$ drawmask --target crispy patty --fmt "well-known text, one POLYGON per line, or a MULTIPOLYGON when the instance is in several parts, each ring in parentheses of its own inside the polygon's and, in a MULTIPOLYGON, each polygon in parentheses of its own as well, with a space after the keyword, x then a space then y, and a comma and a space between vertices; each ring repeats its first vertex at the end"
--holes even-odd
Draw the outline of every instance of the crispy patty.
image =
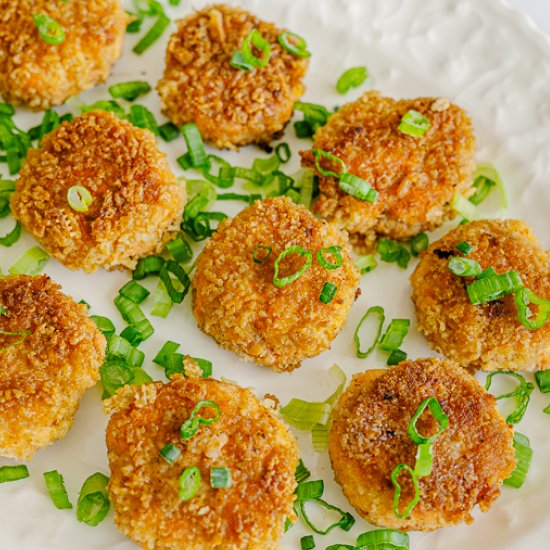
POLYGON ((0 93, 6 101, 15 104, 25 104, 34 109, 45 109, 65 102, 69 98, 107 79, 113 65, 120 56, 127 23, 127 16, 117 0, 84 0, 74 1, 52 0, 0 0, 0 93), (49 44, 41 38, 33 19, 36 14, 49 16, 62 26, 66 38, 59 44, 49 44))
MULTIPOLYGON (((352 259, 346 235, 331 224, 316 219, 309 211, 286 198, 280 197, 256 202, 234 218, 224 220, 197 259, 197 267, 193 282, 193 309, 199 328, 214 338, 220 345, 260 364, 269 366, 278 371, 286 371, 299 367, 303 359, 314 356, 329 348, 333 340, 342 327, 356 295, 360 279, 359 272, 352 259), (281 287, 274 286, 274 265, 278 255, 291 246, 299 246, 311 252, 312 264, 296 281, 281 287), (342 266, 336 269, 325 269, 316 258, 318 250, 333 246, 341 247, 342 266), (332 301, 326 305, 319 300, 325 281, 337 285, 337 291, 332 301), (266 251, 258 246, 271 248, 272 252, 264 263, 256 263, 253 258, 254 250, 260 259, 266 251)), ((305 263, 304 257, 293 254, 285 257, 280 263, 279 277, 286 277, 298 271, 305 263)), ((326 253, 326 261, 337 263, 332 255, 326 253)))
POLYGON ((0 316, 0 424, 0 455, 29 461, 36 451, 65 436, 72 424, 82 394, 99 379, 99 367, 104 359, 105 339, 88 315, 86 306, 78 304, 60 291, 60 286, 46 276, 33 277, 23 275, 0 277, 0 302, 3 312, 0 316))
MULTIPOLYGON (((360 249, 371 250, 379 237, 407 239, 423 231, 431 230, 455 215, 450 203, 454 192, 468 194, 472 181, 473 160, 475 141, 471 121, 461 108, 442 99, 424 98, 397 101, 374 92, 368 92, 356 101, 345 105, 329 118, 328 123, 315 132, 313 148, 329 152, 345 162, 350 173, 362 178, 379 192, 378 199, 373 205, 341 191, 336 178, 319 175, 320 195, 313 207, 314 211, 348 231, 352 242, 360 249), (397 130, 402 118, 410 109, 420 112, 430 120, 431 128, 421 137, 412 137, 397 130)), ((301 152, 303 166, 315 167, 312 151, 301 152)), ((331 169, 330 163, 321 162, 322 168, 331 169)))
POLYGON ((431 347, 464 367, 480 368, 487 371, 500 370, 530 371, 549 368, 550 362, 550 321, 537 331, 525 328, 518 319, 518 311, 512 294, 495 301, 480 305, 474 305, 470 302, 465 287, 475 278, 454 276, 448 269, 449 256, 464 256, 455 248, 462 240, 469 243, 475 248, 467 257, 477 261, 483 269, 493 267, 498 274, 514 270, 519 273, 525 286, 542 298, 550 299, 550 253, 544 250, 529 227, 525 223, 515 220, 481 220, 459 226, 431 245, 421 256, 420 261, 411 277, 411 283, 413 288, 412 299, 415 305, 419 328, 426 337, 431 347))
MULTIPOLYGON (((515 468, 513 433, 496 407, 496 400, 466 371, 447 361, 432 358, 403 362, 388 370, 374 370, 355 375, 334 409, 329 439, 329 451, 336 480, 342 487, 345 495, 360 515, 373 524, 393 529, 428 531, 465 521, 470 524, 473 520, 470 513, 476 505, 486 512, 500 493, 500 486, 515 468), (394 487, 390 475, 397 464, 405 464, 414 469, 417 447, 407 433, 409 421, 423 400, 434 396, 449 419, 448 427, 433 442, 433 469, 430 475, 419 478, 420 500, 408 518, 400 519, 393 512, 394 487)), ((417 423, 419 433, 429 436, 437 431, 436 422, 429 412, 424 412, 417 423)), ((401 474, 398 479, 403 489, 400 499, 399 510, 414 497, 410 477, 401 474)))
POLYGON ((171 37, 167 48, 165 72, 157 87, 164 114, 176 125, 195 122, 204 140, 218 148, 235 148, 252 143, 267 144, 281 132, 292 115, 294 102, 305 92, 302 82, 308 63, 307 59, 296 57, 282 48, 278 42, 278 37, 282 31, 270 23, 263 22, 248 12, 224 5, 215 5, 194 13, 177 23, 178 29, 171 37), (262 68, 255 68, 249 71, 234 68, 230 63, 233 53, 241 49, 243 41, 256 28, 271 47, 270 61, 262 68))
MULTIPOLYGON (((212 379, 184 378, 177 374, 169 384, 157 383, 124 387, 107 404, 108 411, 113 412, 107 428, 107 444, 111 474, 108 490, 115 512, 115 522, 121 531, 145 549, 275 550, 283 534, 285 519, 293 516, 292 505, 296 485, 295 472, 298 461, 298 450, 295 440, 273 411, 260 403, 250 390, 212 379), (219 420, 209 425, 200 425, 196 435, 183 441, 179 430, 200 400, 214 401, 220 408, 219 420), (179 499, 178 479, 185 469, 192 466, 199 467, 201 474, 201 483, 196 495, 186 502, 179 499), (229 488, 211 488, 210 473, 213 467, 224 467, 230 469, 232 482, 229 488), (170 442, 180 449, 181 455, 170 465, 158 452, 170 442)), ((199 416, 213 418, 213 407, 206 407, 199 412, 199 416)))
POLYGON ((177 230, 184 206, 185 190, 170 170, 165 154, 159 151, 154 135, 148 130, 141 129, 104 111, 93 111, 82 115, 69 123, 64 123, 42 140, 41 148, 29 151, 11 199, 11 207, 14 215, 47 251, 69 268, 92 272, 98 269, 134 268, 139 258, 159 252, 177 230), (78 212, 70 206, 67 197, 68 189, 75 185, 84 186, 90 193, 93 199, 86 212, 78 212))

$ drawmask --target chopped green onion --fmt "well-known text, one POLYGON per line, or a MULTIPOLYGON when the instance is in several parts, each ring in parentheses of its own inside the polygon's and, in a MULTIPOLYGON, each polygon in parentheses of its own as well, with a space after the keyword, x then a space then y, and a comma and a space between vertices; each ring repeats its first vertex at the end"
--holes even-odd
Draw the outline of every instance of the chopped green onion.
POLYGON ((177 446, 172 443, 169 443, 160 450, 160 454, 168 463, 172 464, 181 454, 181 450, 177 446))
POLYGON ((336 269, 342 266, 343 260, 341 254, 342 247, 338 245, 320 249, 317 253, 316 257, 319 264, 327 270, 331 270, 336 269), (326 260, 324 257, 325 254, 330 254, 334 257, 334 262, 332 263, 326 260))
POLYGON ((298 204, 304 205, 308 210, 311 206, 315 184, 315 176, 313 170, 309 168, 303 168, 294 174, 295 186, 299 188, 299 195, 298 204))
POLYGON ((356 544, 357 548, 363 550, 381 550, 385 549, 398 550, 409 550, 410 539, 408 534, 396 530, 388 529, 377 529, 372 531, 364 532, 357 537, 356 544))
POLYGON ((305 501, 299 499, 297 503, 299 513, 306 525, 316 533, 323 535, 327 534, 335 528, 338 527, 345 531, 349 531, 355 522, 355 519, 347 512, 339 508, 328 503, 320 498, 316 498, 305 501), (306 503, 314 503, 328 510, 334 511, 340 514, 340 519, 332 524, 331 524, 324 529, 315 525, 314 525, 306 511, 305 507, 306 503))
POLYGON ((300 538, 300 550, 311 550, 315 548, 316 547, 314 539, 312 535, 308 535, 300 538))
POLYGON ((484 270, 478 275, 478 279, 484 279, 482 278, 492 277, 497 275, 496 271, 493 267, 489 267, 484 270))
POLYGON ((523 283, 518 273, 514 271, 505 273, 476 280, 466 286, 466 290, 471 303, 475 305, 482 304, 497 300, 508 294, 512 293, 523 288, 523 283))
POLYGON ((337 291, 338 287, 333 283, 327 280, 324 284, 320 294, 319 299, 323 304, 329 304, 333 299, 337 291))
POLYGON ((463 277, 473 277, 478 276, 482 273, 482 269, 478 262, 472 259, 463 257, 451 257, 448 262, 448 269, 455 275, 463 277))
POLYGON ((222 158, 215 155, 208 155, 206 165, 202 169, 202 174, 207 180, 221 188, 226 188, 231 187, 234 183, 234 176, 232 175, 222 176, 222 170, 224 169, 232 168, 228 162, 222 158), (212 167, 214 163, 219 165, 218 177, 211 173, 212 167))
POLYGON ((432 441, 427 443, 419 444, 417 448, 415 467, 414 470, 418 478, 428 476, 431 474, 433 466, 433 445, 432 441))
POLYGON ((516 424, 520 422, 525 413, 530 400, 530 396, 534 388, 534 384, 527 382, 525 378, 520 374, 512 371, 498 371, 490 373, 487 377, 485 388, 488 392, 489 390, 494 376, 501 376, 501 375, 514 377, 518 381, 518 385, 514 391, 494 396, 497 400, 514 397, 516 407, 506 418, 506 422, 509 424, 516 424))
POLYGON ((258 245, 253 249, 252 256, 254 263, 262 264, 268 260, 272 253, 272 248, 262 245, 258 245))
POLYGON ((476 218, 476 208, 474 204, 464 197, 455 191, 452 197, 451 202, 451 207, 461 216, 466 220, 472 220, 476 218))
POLYGON ((403 245, 397 241, 383 237, 376 245, 376 249, 379 254, 382 261, 390 263, 396 262, 401 268, 407 268, 411 255, 403 245))
POLYGON ((0 238, 0 245, 7 247, 9 247, 16 243, 19 239, 21 235, 21 231, 22 227, 20 222, 16 221, 14 228, 8 233, 4 236, 0 238))
POLYGON ((391 474, 391 480, 395 488, 393 503, 393 511, 396 516, 401 519, 407 518, 418 503, 420 499, 420 490, 417 476, 411 467, 405 464, 398 464, 393 470, 391 474), (401 486, 398 481, 397 477, 402 470, 406 470, 411 477, 414 489, 414 496, 405 507, 402 513, 399 510, 399 503, 401 492, 401 486))
POLYGON ((153 133, 158 136, 159 134, 158 125, 154 116, 147 108, 142 105, 135 104, 130 107, 130 112, 129 119, 133 125, 139 128, 148 129, 153 133))
POLYGON ((379 346, 382 349, 386 351, 393 351, 399 348, 408 332, 410 325, 410 319, 393 319, 381 340, 379 346))
POLYGON ((160 278, 164 284, 171 299, 174 303, 181 303, 187 294, 189 290, 191 282, 185 270, 177 263, 169 259, 161 269, 159 274, 160 278), (178 290, 174 287, 174 283, 170 275, 170 273, 176 276, 177 280, 182 286, 182 290, 178 290))
POLYGON ((535 379, 539 389, 542 393, 546 393, 550 392, 550 369, 545 371, 537 371, 535 374, 535 379))
POLYGON ((145 278, 151 275, 158 275, 165 264, 166 260, 160 256, 150 256, 145 258, 140 259, 132 275, 134 280, 140 280, 145 278))
POLYGON ((131 102, 141 96, 146 94, 151 91, 151 87, 146 81, 132 81, 115 84, 109 87, 108 90, 112 97, 117 98, 121 98, 131 102))
POLYGON ((49 258, 49 255, 39 247, 35 246, 28 250, 18 258, 16 260, 8 270, 10 274, 15 275, 25 274, 30 275, 35 275, 41 272, 49 258))
POLYGON ((139 367, 143 364, 144 358, 144 353, 131 345, 127 340, 115 334, 106 334, 107 344, 107 354, 108 358, 117 358, 122 360, 135 367, 139 367))
POLYGON ((303 249, 301 246, 291 246, 279 254, 274 264, 274 270, 273 285, 279 288, 283 287, 293 282, 301 276, 312 264, 312 255, 311 251, 303 249), (302 267, 292 274, 288 276, 280 278, 279 275, 279 266, 281 261, 290 254, 297 254, 306 258, 306 260, 302 267))
POLYGON ((272 156, 265 159, 260 158, 256 158, 253 162, 252 169, 255 173, 264 176, 270 174, 278 169, 280 165, 280 160, 276 154, 272 156))
POLYGON ((122 295, 118 295, 114 300, 114 303, 124 320, 127 322, 140 332, 144 340, 150 337, 154 332, 154 328, 144 314, 140 307, 135 303, 122 295))
POLYGON ((407 430, 407 432, 414 443, 418 445, 429 443, 431 443, 448 427, 449 419, 442 409, 438 401, 432 397, 428 397, 419 406, 410 421, 407 430), (416 422, 428 406, 432 415, 439 427, 436 433, 431 436, 422 436, 418 431, 416 427, 416 422))
POLYGON ((317 424, 312 427, 311 432, 311 438, 312 446, 315 451, 319 453, 326 451, 328 444, 328 429, 327 425, 317 424))
POLYGON ((162 347, 156 355, 153 360, 154 363, 160 366, 165 367, 165 359, 167 355, 174 354, 179 348, 181 344, 171 341, 166 341, 162 347))
POLYGON ((257 67, 262 68, 269 62, 271 54, 271 48, 269 42, 263 38, 259 31, 257 29, 253 29, 244 40, 242 45, 241 52, 244 63, 251 66, 253 68, 257 67), (252 50, 252 46, 261 52, 261 57, 256 57, 252 50))
POLYGON ((190 246, 184 238, 180 234, 174 239, 167 243, 166 247, 173 257, 176 262, 183 263, 187 262, 191 260, 193 256, 193 252, 190 246))
POLYGON ((295 398, 292 398, 287 405, 281 408, 280 412, 285 421, 292 426, 301 430, 311 430, 317 424, 326 425, 330 417, 332 406, 325 402, 310 402, 295 398))
POLYGON ((9 116, 13 116, 16 112, 14 107, 10 104, 6 103, 0 103, 0 114, 9 116))
POLYGON ((371 306, 361 319, 354 332, 354 339, 357 357, 362 358, 366 358, 375 348, 380 338, 382 328, 385 320, 384 309, 380 306, 371 306), (361 343, 359 333, 362 326, 371 315, 376 315, 378 318, 377 328, 369 348, 365 351, 361 351, 361 343))
POLYGON ((160 137, 166 142, 170 142, 176 139, 180 134, 179 128, 171 122, 167 122, 163 124, 158 127, 160 137))
POLYGON ((98 329, 104 334, 112 334, 117 331, 111 320, 105 317, 92 315, 91 317, 94 321, 98 329))
POLYGON ((420 253, 427 249, 429 244, 429 239, 426 233, 420 233, 412 238, 410 242, 411 250, 412 255, 416 257, 420 255, 420 253))
POLYGON ((170 23, 170 19, 163 13, 159 13, 156 21, 146 34, 142 37, 138 43, 134 46, 132 51, 137 54, 140 55, 156 42, 161 36, 170 23))
POLYGON ((336 84, 337 91, 341 94, 345 94, 352 88, 358 87, 366 80, 368 76, 368 72, 366 66, 362 66, 358 67, 354 67, 347 70, 341 75, 336 84))
POLYGON ((465 255, 467 255, 471 252, 472 252, 474 248, 471 244, 466 241, 462 241, 456 245, 456 247, 459 251, 465 255))
POLYGON ((550 405, 547 405, 543 410, 544 413, 546 414, 550 414, 550 405))
POLYGON ((307 44, 305 40, 300 36, 296 34, 289 31, 283 31, 278 37, 278 41, 283 48, 290 53, 295 56, 301 58, 306 58, 311 56, 311 54, 307 49, 307 44))
POLYGON ((361 275, 367 273, 371 271, 378 265, 376 260, 373 254, 368 254, 358 258, 355 262, 356 265, 360 271, 361 275))
POLYGON ((232 483, 231 472, 230 468, 224 467, 212 467, 210 473, 210 484, 212 488, 220 489, 224 489, 230 487, 232 483))
POLYGON ((61 509, 71 509, 72 505, 68 497, 63 478, 56 469, 43 474, 48 492, 56 508, 61 509))
POLYGON ((206 153, 204 147, 203 141, 197 126, 193 123, 189 123, 182 126, 180 129, 186 143, 191 164, 191 167, 196 168, 201 168, 206 166, 208 162, 206 153))
POLYGON ((31 331, 27 330, 11 331, 6 331, 0 330, 0 335, 9 336, 19 336, 20 338, 13 342, 5 346, 0 347, 0 352, 10 348, 18 345, 25 341, 27 337, 31 335, 31 331))
POLYGON ((524 484, 531 462, 533 454, 533 450, 531 448, 529 439, 524 435, 515 431, 513 444, 516 454, 516 467, 509 478, 505 479, 503 483, 506 485, 516 488, 520 488, 524 484))
POLYGON ((16 481, 27 478, 30 476, 28 469, 26 465, 18 465, 14 466, 0 466, 0 483, 16 481))
POLYGON ((339 178, 339 188, 346 193, 360 200, 370 203, 376 202, 379 193, 374 189, 364 180, 358 177, 348 173, 342 173, 339 178))
POLYGON ((151 315, 163 318, 166 318, 170 312, 174 303, 170 297, 166 288, 166 287, 160 279, 154 292, 153 303, 150 311, 151 315))
POLYGON ((284 142, 279 144, 275 148, 275 153, 280 162, 284 164, 290 160, 291 156, 291 151, 288 143, 284 142))
POLYGON ((101 379, 106 395, 110 397, 116 393, 118 389, 128 384, 131 384, 135 379, 135 372, 130 366, 119 360, 111 360, 105 362, 99 369, 101 379))
POLYGON ((184 440, 188 439, 194 436, 198 430, 200 424, 209 425, 217 422, 220 416, 220 408, 218 404, 209 400, 200 400, 195 406, 188 419, 184 421, 181 427, 181 438, 184 440), (200 409, 206 407, 213 408, 215 412, 215 416, 208 418, 197 416, 200 409))
POLYGON ((70 187, 67 192, 67 200, 70 207, 77 212, 87 212, 91 203, 93 202, 93 198, 91 194, 88 189, 84 187, 79 185, 75 185, 70 187))
POLYGON ((150 293, 147 289, 138 283, 134 280, 131 280, 123 286, 119 291, 119 294, 130 300, 136 304, 140 304, 150 293))
POLYGON ((80 492, 77 504, 77 517, 78 521, 83 522, 91 526, 96 526, 105 518, 108 513, 110 508, 110 504, 106 488, 109 478, 101 473, 97 472, 86 479, 80 492))
POLYGON ((515 291, 514 296, 515 301, 518 311, 518 319, 522 325, 531 330, 536 330, 542 328, 548 320, 550 312, 550 300, 545 299, 538 296, 532 291, 526 288, 523 288, 515 291), (530 317, 532 313, 529 307, 530 304, 537 306, 537 312, 534 317, 530 317))
POLYGON ((37 14, 33 14, 33 20, 38 30, 40 38, 49 45, 58 45, 65 41, 65 33, 61 25, 53 18, 45 14, 35 13, 37 14))
POLYGON ((183 501, 189 500, 195 496, 199 490, 201 482, 201 474, 199 468, 195 466, 191 466, 185 468, 179 479, 179 499, 183 501))
POLYGON ((306 481, 299 483, 296 489, 297 500, 309 500, 319 498, 323 495, 324 491, 324 484, 323 480, 317 480, 313 481, 306 481))
POLYGON ((415 110, 411 109, 403 116, 397 129, 404 134, 415 137, 421 137, 428 131, 431 125, 430 120, 424 115, 415 110))
POLYGON ((81 110, 83 114, 94 110, 102 110, 108 112, 113 112, 118 118, 122 119, 126 119, 126 114, 124 108, 120 104, 115 101, 111 100, 101 100, 87 106, 82 106, 81 110))
POLYGON ((312 152, 314 156, 315 162, 315 166, 317 170, 322 176, 329 177, 333 177, 339 179, 343 174, 347 173, 347 166, 344 161, 343 161, 334 155, 330 153, 320 149, 313 149, 312 152), (323 169, 320 165, 320 161, 321 157, 327 159, 337 164, 340 170, 339 174, 330 170, 323 169))
POLYGON ((505 188, 499 173, 493 165, 489 163, 479 163, 476 168, 473 175, 473 186, 476 190, 473 196, 469 197, 469 201, 476 205, 480 204, 486 197, 493 186, 497 187, 500 193, 501 199, 501 206, 504 211, 507 208, 508 204, 505 188))
POLYGON ((327 110, 324 106, 316 104, 304 102, 295 102, 294 109, 302 112, 304 116, 304 120, 296 122, 294 125, 296 133, 298 138, 311 137, 317 129, 325 125, 328 119, 332 113, 327 110))
POLYGON ((120 336, 128 341, 131 345, 135 347, 139 346, 145 339, 142 333, 138 329, 131 325, 126 327, 121 331, 120 336))
POLYGON ((301 458, 300 459, 295 473, 296 483, 300 483, 309 477, 311 474, 310 470, 305 466, 301 458))
POLYGON ((407 359, 407 353, 402 350, 398 349, 394 350, 392 350, 387 360, 387 365, 389 366, 393 366, 398 364, 403 361, 407 359))

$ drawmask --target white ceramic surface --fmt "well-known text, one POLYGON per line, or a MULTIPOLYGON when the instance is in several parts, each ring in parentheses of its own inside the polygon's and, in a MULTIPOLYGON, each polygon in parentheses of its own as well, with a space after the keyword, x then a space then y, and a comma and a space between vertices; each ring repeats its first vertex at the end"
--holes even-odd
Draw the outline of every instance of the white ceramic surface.
MULTIPOLYGON (((262 17, 304 35, 313 53, 304 100, 334 106, 358 97, 362 92, 374 88, 394 97, 445 96, 464 107, 473 118, 478 142, 478 161, 492 161, 503 175, 511 202, 507 215, 529 222, 547 249, 550 245, 548 222, 550 158, 550 46, 547 38, 498 0, 246 0, 237 3, 262 17), (333 85, 344 68, 366 64, 371 75, 364 84, 344 97, 337 95, 333 85)), ((0 550, 132 549, 136 547, 116 531, 111 515, 96 529, 76 522, 74 511, 56 511, 46 494, 41 472, 56 468, 63 474, 73 503, 84 479, 97 470, 108 473, 104 435, 106 419, 101 410, 100 387, 86 393, 73 428, 65 439, 38 453, 29 466, 31 479, 0 485, 0 550)), ((157 331, 142 347, 146 354, 145 368, 158 380, 164 376, 150 360, 166 339, 179 341, 183 351, 213 360, 215 377, 223 376, 254 388, 260 397, 267 391, 277 394, 284 404, 293 396, 310 400, 323 399, 334 389, 326 370, 336 361, 349 374, 384 365, 384 355, 375 353, 366 360, 355 359, 352 338, 354 328, 368 305, 383 305, 388 317, 414 317, 407 276, 414 266, 414 261, 406 272, 393 265, 382 265, 363 278, 363 293, 353 307, 348 322, 329 351, 304 363, 302 368, 290 374, 276 374, 265 368, 239 361, 232 353, 218 349, 212 340, 198 330, 191 315, 189 299, 165 320, 152 318, 157 331)), ((549 417, 541 412, 548 400, 536 390, 519 430, 530 437, 535 454, 527 482, 520 490, 504 488, 502 496, 487 514, 475 513, 475 524, 444 529, 432 534, 411 534, 411 547, 415 550, 461 550, 465 548, 493 548, 515 550, 549 547, 550 523, 546 519, 550 505, 550 482, 545 469, 550 452, 549 417)), ((124 325, 111 302, 119 289, 128 279, 128 273, 99 273, 91 275, 70 271, 51 259, 44 270, 77 300, 84 299, 92 305, 92 313, 110 316, 121 329, 124 325)), ((107 84, 139 78, 155 83, 161 75, 167 35, 141 58, 130 52, 137 38, 128 34, 125 54, 107 84)), ((353 512, 333 480, 327 456, 313 453, 307 434, 297 433, 304 460, 316 477, 325 479, 327 500, 353 512)), ((336 531, 325 537, 316 536, 318 549, 337 542, 352 544, 357 534, 372 527, 359 519, 350 533, 336 531)), ((26 235, 13 248, 0 250, 0 265, 4 270, 34 242, 26 235)), ((421 336, 413 329, 403 345, 411 358, 432 354, 421 336)), ((58 110, 62 112, 107 96, 107 86, 101 86, 58 110)), ((222 153, 229 161, 247 167, 259 151, 248 147, 239 153, 222 153)), ((299 538, 307 532, 297 524, 283 539, 283 550, 299 549, 299 538)), ((295 151, 287 173, 298 167, 296 150, 308 148, 308 142, 295 140, 290 126, 285 137, 295 151)), ((181 139, 170 145, 159 144, 169 155, 176 174, 182 174, 174 159, 185 150, 181 139)), ((169 9, 172 16, 182 16, 206 3, 182 1, 181 7, 169 9)), ((23 128, 36 124, 41 115, 22 112, 17 117, 23 128)), ((152 93, 144 101, 161 120, 157 96, 152 93)), ((490 216, 500 215, 497 202, 489 200, 484 211, 490 216)), ((10 222, 1 220, 0 235, 9 230, 10 222)), ((236 213, 239 205, 221 205, 227 212, 236 213)), ((0 458, 0 465, 13 463, 0 458)))

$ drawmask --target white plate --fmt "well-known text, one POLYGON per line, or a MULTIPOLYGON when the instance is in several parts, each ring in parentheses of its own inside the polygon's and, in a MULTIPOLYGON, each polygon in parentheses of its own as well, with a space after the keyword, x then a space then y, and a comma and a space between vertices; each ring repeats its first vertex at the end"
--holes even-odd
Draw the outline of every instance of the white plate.
MULTIPOLYGON (((393 97, 446 96, 466 109, 474 121, 478 143, 478 161, 493 161, 501 172, 509 192, 510 208, 506 215, 528 221, 548 249, 548 222, 550 158, 549 43, 525 19, 495 0, 303 0, 251 1, 236 2, 264 19, 289 28, 304 36, 313 52, 304 99, 331 107, 356 98, 365 90, 375 88, 393 97), (371 75, 365 84, 342 98, 334 90, 335 81, 345 68, 366 64, 371 75)), ((101 410, 100 387, 86 393, 72 430, 66 438, 38 454, 29 465, 31 479, 0 486, 0 549, 128 549, 136 547, 116 531, 111 515, 95 529, 77 522, 73 511, 56 511, 45 491, 41 472, 57 468, 64 476, 73 503, 84 479, 97 470, 108 473, 104 435, 106 420, 101 410)), ((215 377, 224 376, 254 388, 260 397, 267 391, 277 394, 284 404, 294 395, 308 400, 323 399, 334 389, 326 370, 336 361, 349 374, 384 365, 385 357, 375 354, 366 360, 356 359, 351 341, 354 328, 368 305, 383 305, 388 317, 414 317, 407 277, 415 263, 405 272, 394 265, 382 265, 363 279, 363 293, 353 307, 348 322, 329 351, 304 363, 302 368, 290 374, 275 374, 268 369, 239 361, 232 353, 218 349, 214 342, 198 330, 191 315, 189 298, 182 306, 175 308, 167 320, 152 318, 157 332, 142 346, 147 356, 145 368, 156 379, 163 379, 162 372, 150 360, 166 339, 181 342, 183 351, 213 360, 215 377)), ((550 449, 549 417, 540 412, 547 401, 537 390, 518 430, 530 436, 535 455, 526 485, 519 490, 504 487, 503 494, 487 514, 475 513, 475 523, 411 536, 411 549, 420 550, 479 548, 519 549, 548 547, 550 522, 544 520, 550 507, 550 479, 543 468, 550 449)), ((110 316, 121 329, 124 325, 111 302, 128 277, 126 273, 101 273, 90 275, 71 271, 51 259, 45 271, 62 284, 65 292, 92 305, 92 313, 110 316)), ((109 84, 139 78, 155 84, 162 72, 167 33, 146 55, 137 58, 130 50, 137 37, 128 34, 125 54, 109 80, 109 84)), ((307 434, 297 434, 305 463, 314 471, 313 478, 325 479, 327 500, 352 512, 333 479, 327 456, 313 453, 307 434)), ((326 537, 315 536, 318 549, 337 542, 353 544, 357 534, 372 527, 359 519, 350 533, 337 531, 326 537)), ((13 248, 0 250, 0 265, 5 269, 34 242, 26 235, 13 248)), ((404 344, 411 358, 432 355, 421 336, 413 329, 404 344)), ((259 152, 251 147, 238 153, 222 154, 230 161, 246 167, 259 152)), ((282 546, 287 550, 299 548, 299 538, 307 532, 296 524, 285 537, 282 546)), ((169 155, 176 173, 182 175, 173 159, 184 151, 183 139, 172 145, 159 144, 169 155)), ((308 148, 308 142, 294 139, 291 126, 286 135, 294 150, 290 174, 298 164, 296 150, 308 148)), ((108 96, 105 85, 80 97, 85 104, 108 96)), ((17 120, 24 129, 37 123, 41 115, 21 112, 17 120)), ((157 95, 151 92, 145 102, 160 119, 157 95)), ((172 16, 185 16, 191 9, 185 0, 180 7, 169 9, 172 16)), ((1 221, 0 234, 7 232, 10 222, 1 221)), ((206 2, 192 2, 193 7, 202 7, 206 2)), ((489 206, 488 215, 499 214, 489 206)), ((0 465, 13 463, 0 458, 0 465)))

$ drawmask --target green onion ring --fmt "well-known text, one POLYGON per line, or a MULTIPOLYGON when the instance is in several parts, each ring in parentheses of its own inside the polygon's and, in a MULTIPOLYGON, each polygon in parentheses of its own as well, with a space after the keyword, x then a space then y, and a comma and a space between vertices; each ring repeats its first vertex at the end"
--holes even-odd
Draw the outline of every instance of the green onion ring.
POLYGON ((183 501, 189 500, 195 496, 200 488, 201 480, 201 474, 199 468, 195 466, 191 466, 185 468, 179 478, 179 499, 183 501))
POLYGON ((419 406, 410 421, 407 430, 408 434, 414 443, 418 445, 422 444, 431 443, 448 427, 449 422, 449 418, 442 409, 438 401, 432 397, 428 397, 419 406), (417 431, 416 424, 417 421, 427 407, 430 409, 433 417, 440 427, 437 432, 431 436, 427 437, 423 436, 417 431))
POLYGON ((334 177, 338 179, 342 176, 340 175, 347 173, 347 166, 344 161, 343 161, 334 155, 330 153, 320 149, 313 149, 312 152, 314 156, 315 162, 315 166, 317 170, 322 176, 329 177, 334 177), (320 158, 325 158, 338 164, 341 169, 341 173, 337 173, 329 170, 324 170, 320 165, 320 158))
POLYGON ((336 269, 342 266, 343 261, 341 253, 342 247, 337 245, 320 249, 317 253, 316 257, 319 264, 323 267, 328 270, 336 269), (324 258, 324 254, 331 254, 334 258, 334 263, 331 263, 324 258))
POLYGON ((301 276, 312 264, 312 255, 311 251, 305 249, 298 245, 289 247, 279 254, 274 264, 274 270, 273 285, 279 288, 283 287, 293 282, 301 276), (306 261, 302 267, 293 274, 279 279, 279 264, 286 256, 291 254, 297 254, 306 258, 306 261))
POLYGON ((531 330, 536 330, 542 328, 548 320, 550 312, 550 300, 545 299, 538 296, 532 291, 530 289, 525 288, 515 291, 514 296, 515 301, 518 311, 518 319, 523 326, 531 330), (538 306, 538 310, 534 318, 529 318, 528 316, 531 312, 529 308, 529 303, 538 306))
POLYGON ((311 52, 307 51, 307 44, 304 38, 296 34, 289 31, 283 31, 278 37, 278 42, 285 50, 299 58, 306 58, 311 56, 311 52))
POLYGON ((407 518, 418 503, 420 499, 420 490, 417 476, 412 468, 405 464, 398 464, 393 470, 391 474, 391 480, 395 488, 395 491, 393 501, 393 511, 396 516, 401 519, 407 518), (397 478, 399 474, 402 470, 406 470, 410 474, 414 489, 414 495, 410 502, 408 503, 403 512, 399 512, 399 503, 401 492, 401 486, 398 481, 397 478))
POLYGON ((69 188, 67 192, 67 200, 70 207, 77 212, 87 212, 89 209, 89 205, 93 202, 93 198, 91 194, 87 188, 79 185, 74 185, 69 188))
POLYGON ((375 348, 379 340, 385 319, 384 308, 380 306, 371 306, 361 319, 354 332, 354 339, 357 357, 362 358, 366 358, 375 348), (369 348, 365 351, 361 351, 361 344, 359 334, 360 329, 363 324, 371 315, 376 315, 378 318, 378 324, 375 336, 369 348))
POLYGON ((33 20, 38 30, 40 38, 49 45, 58 45, 65 41, 65 33, 61 25, 53 18, 45 14, 36 13, 38 14, 33 14, 33 20))

